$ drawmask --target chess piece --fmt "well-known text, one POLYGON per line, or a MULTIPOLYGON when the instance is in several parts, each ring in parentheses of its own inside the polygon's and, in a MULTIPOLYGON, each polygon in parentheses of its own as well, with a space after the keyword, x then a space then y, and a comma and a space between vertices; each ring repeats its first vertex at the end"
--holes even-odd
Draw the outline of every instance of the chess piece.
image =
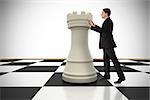
POLYGON ((92 17, 91 13, 89 13, 81 12, 81 14, 77 14, 77 13, 78 12, 68 13, 67 18, 68 28, 71 29, 71 47, 69 55, 67 59, 67 62, 65 68, 63 72, 62 79, 67 82, 74 83, 88 83, 93 82, 97 80, 97 76, 96 71, 93 64, 93 60, 90 54, 90 52, 88 46, 88 31, 89 27, 88 20, 91 20, 92 18, 92 17))

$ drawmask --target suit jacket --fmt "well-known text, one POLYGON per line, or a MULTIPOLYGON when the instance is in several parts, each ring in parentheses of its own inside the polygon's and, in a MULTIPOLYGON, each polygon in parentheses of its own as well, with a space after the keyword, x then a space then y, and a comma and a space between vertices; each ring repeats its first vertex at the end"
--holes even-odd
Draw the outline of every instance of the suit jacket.
POLYGON ((99 27, 97 24, 95 27, 91 26, 91 30, 93 30, 99 33, 100 33, 99 47, 100 49, 103 48, 112 48, 117 47, 115 42, 114 41, 112 33, 113 29, 113 23, 111 19, 110 18, 109 16, 104 22, 103 21, 102 27, 99 27))

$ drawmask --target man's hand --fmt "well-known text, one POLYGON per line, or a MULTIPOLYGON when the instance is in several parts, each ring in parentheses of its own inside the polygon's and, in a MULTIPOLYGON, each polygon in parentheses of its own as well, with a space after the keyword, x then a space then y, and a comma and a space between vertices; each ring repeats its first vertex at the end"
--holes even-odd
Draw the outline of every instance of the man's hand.
POLYGON ((88 22, 90 26, 91 28, 91 26, 95 27, 95 25, 93 21, 92 20, 88 20, 88 22))

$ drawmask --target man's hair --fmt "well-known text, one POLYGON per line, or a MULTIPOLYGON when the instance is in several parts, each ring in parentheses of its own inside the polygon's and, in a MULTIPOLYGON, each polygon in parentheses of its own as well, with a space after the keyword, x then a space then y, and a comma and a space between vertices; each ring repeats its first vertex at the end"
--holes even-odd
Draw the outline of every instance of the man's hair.
POLYGON ((103 11, 108 14, 109 17, 111 14, 111 10, 108 8, 104 8, 103 11))

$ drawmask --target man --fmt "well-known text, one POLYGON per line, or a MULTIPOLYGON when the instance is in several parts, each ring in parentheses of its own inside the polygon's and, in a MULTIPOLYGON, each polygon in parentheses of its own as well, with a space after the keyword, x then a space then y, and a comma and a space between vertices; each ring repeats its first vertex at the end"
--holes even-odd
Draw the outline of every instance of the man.
POLYGON ((99 46, 100 49, 103 49, 104 56, 103 54, 104 63, 105 73, 104 78, 106 79, 110 79, 110 59, 111 59, 114 65, 117 72, 117 74, 119 78, 118 80, 113 83, 120 83, 125 80, 125 77, 122 70, 120 66, 120 64, 117 58, 115 53, 114 48, 117 47, 114 41, 112 33, 113 29, 113 23, 111 19, 110 18, 111 10, 108 8, 104 8, 101 14, 101 16, 104 20, 105 18, 105 20, 102 25, 102 27, 97 26, 99 25, 94 24, 92 20, 90 20, 88 21, 91 28, 91 30, 93 30, 99 33, 100 33, 100 37, 99 46))

